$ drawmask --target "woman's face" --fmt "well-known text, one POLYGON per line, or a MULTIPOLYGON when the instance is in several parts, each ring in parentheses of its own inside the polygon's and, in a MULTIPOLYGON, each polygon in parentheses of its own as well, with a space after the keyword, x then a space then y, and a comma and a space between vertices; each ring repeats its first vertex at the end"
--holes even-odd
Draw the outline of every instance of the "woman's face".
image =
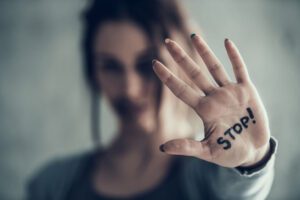
POLYGON ((158 81, 152 69, 152 59, 156 57, 157 53, 149 42, 145 33, 136 25, 128 21, 115 22, 111 21, 103 24, 99 27, 95 38, 93 51, 94 55, 94 62, 96 79, 103 94, 108 100, 117 114, 121 122, 135 126, 147 130, 153 129, 155 125, 156 101, 158 93, 157 90, 158 81))

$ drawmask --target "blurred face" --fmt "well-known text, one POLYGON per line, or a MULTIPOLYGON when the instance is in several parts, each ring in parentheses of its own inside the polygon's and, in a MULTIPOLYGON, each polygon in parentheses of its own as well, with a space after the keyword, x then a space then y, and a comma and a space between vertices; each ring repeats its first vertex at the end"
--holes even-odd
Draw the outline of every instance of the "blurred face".
POLYGON ((94 62, 96 79, 103 94, 108 100, 117 114, 121 122, 132 126, 136 126, 144 130, 151 131, 155 126, 156 101, 158 93, 157 90, 158 81, 152 69, 152 59, 157 57, 156 52, 149 42, 147 37, 139 27, 129 21, 111 22, 103 23, 98 29, 95 39, 93 51, 94 55, 94 62))

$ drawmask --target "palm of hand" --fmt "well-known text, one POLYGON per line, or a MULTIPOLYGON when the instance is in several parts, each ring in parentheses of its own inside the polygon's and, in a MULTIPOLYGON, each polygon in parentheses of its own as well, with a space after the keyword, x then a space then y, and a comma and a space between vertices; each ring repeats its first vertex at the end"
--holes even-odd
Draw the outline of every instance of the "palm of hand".
POLYGON ((205 96, 199 94, 169 71, 163 64, 158 61, 154 61, 154 69, 159 78, 166 84, 176 96, 193 108, 203 121, 205 130, 205 139, 200 142, 195 140, 187 139, 178 139, 172 140, 164 144, 164 152, 171 154, 194 156, 223 166, 230 167, 253 165, 261 159, 267 150, 270 134, 266 112, 254 85, 250 81, 245 65, 238 51, 232 42, 227 40, 225 46, 234 69, 237 83, 231 82, 226 73, 217 59, 202 38, 197 36, 192 39, 195 46, 215 81, 218 83, 219 87, 214 86, 201 71, 191 59, 177 43, 168 39, 166 42, 167 48, 174 59, 183 69, 192 80, 203 92, 205 96))

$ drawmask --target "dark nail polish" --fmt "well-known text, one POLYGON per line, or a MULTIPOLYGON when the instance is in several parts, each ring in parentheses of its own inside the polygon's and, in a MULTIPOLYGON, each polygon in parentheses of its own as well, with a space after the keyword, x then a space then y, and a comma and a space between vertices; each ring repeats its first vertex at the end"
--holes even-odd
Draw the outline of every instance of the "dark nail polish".
POLYGON ((225 43, 226 43, 230 40, 228 38, 225 38, 225 43))
POLYGON ((159 146, 159 148, 161 152, 165 152, 164 147, 164 145, 163 144, 159 146))
POLYGON ((193 38, 197 35, 194 33, 193 33, 189 36, 192 38, 193 38))

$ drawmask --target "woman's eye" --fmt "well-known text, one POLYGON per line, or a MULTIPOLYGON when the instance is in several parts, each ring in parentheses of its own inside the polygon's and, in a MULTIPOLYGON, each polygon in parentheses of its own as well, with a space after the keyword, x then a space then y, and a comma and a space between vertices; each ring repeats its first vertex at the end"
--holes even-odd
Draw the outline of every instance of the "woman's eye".
POLYGON ((123 70, 121 65, 117 61, 111 60, 107 60, 102 62, 97 63, 97 69, 98 69, 105 72, 112 73, 122 73, 123 70))
POLYGON ((145 61, 139 62, 138 61, 136 68, 139 73, 146 78, 153 78, 155 76, 152 66, 152 58, 150 61, 150 59, 145 61))

